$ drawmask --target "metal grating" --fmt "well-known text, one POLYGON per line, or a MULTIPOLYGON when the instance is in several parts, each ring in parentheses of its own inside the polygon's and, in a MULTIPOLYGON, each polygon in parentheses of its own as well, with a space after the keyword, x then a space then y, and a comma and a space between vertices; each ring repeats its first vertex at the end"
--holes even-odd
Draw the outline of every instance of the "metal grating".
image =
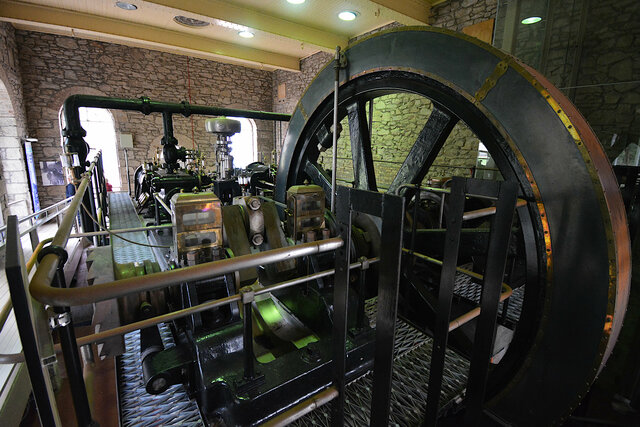
MULTIPOLYGON (((173 386, 160 395, 150 395, 145 391, 142 377, 139 347, 139 331, 125 335, 126 352, 119 360, 120 397, 122 426, 162 426, 166 425, 199 426, 204 425, 196 403, 189 398, 183 386, 173 386)), ((432 340, 401 320, 397 320, 391 408, 391 425, 401 426, 421 424, 426 401, 431 358, 432 340)), ((372 395, 372 372, 348 384, 345 400, 345 424, 352 427, 369 425, 370 404, 372 395)), ((441 400, 441 408, 463 393, 466 385, 469 361, 451 350, 447 350, 441 400)), ((135 227, 142 225, 127 193, 110 193, 111 225, 113 229, 135 227)), ((146 259, 155 260, 150 248, 129 243, 117 238, 112 238, 114 261, 119 262, 141 262, 146 259)), ((457 275, 454 294, 475 302, 479 301, 481 286, 467 276, 457 275)), ((329 405, 325 405, 292 424, 299 426, 330 426, 329 405)), ((515 321, 519 318, 524 288, 514 289, 507 317, 515 321)), ((166 348, 174 345, 169 327, 163 324, 159 327, 166 348)), ((376 300, 367 301, 367 313, 373 328, 377 311, 376 300)), ((149 243, 144 232, 126 233, 127 238, 136 242, 149 243)))
MULTIPOLYGON (((127 351, 120 358, 119 378, 120 382, 120 404, 122 427, 155 426, 204 426, 196 401, 189 399, 186 391, 182 385, 174 385, 162 394, 152 395, 146 392, 143 382, 140 355, 139 340, 139 330, 125 335, 125 344, 127 351)), ((160 330, 165 348, 173 347, 174 344, 169 327, 161 323, 160 330)))
MULTIPOLYGON (((137 215, 132 201, 128 194, 124 192, 109 193, 110 221, 110 227, 113 229, 121 229, 139 227, 143 225, 137 215)), ((114 261, 118 263, 139 262, 146 260, 155 260, 152 250, 148 247, 130 243, 116 237, 111 237, 111 244, 114 261)), ((122 236, 130 240, 140 243, 149 244, 145 232, 140 232, 135 232, 123 233, 122 236)))
MULTIPOLYGON (((479 305, 482 288, 482 286, 469 276, 462 274, 457 274, 456 276, 454 288, 454 295, 464 298, 479 305)), ((509 299, 509 302, 506 319, 514 323, 517 323, 520 317, 525 293, 525 285, 512 290, 513 292, 509 299)), ((504 305, 501 303, 499 307, 498 315, 501 317, 504 305)))
MULTIPOLYGON (((426 402, 431 358, 432 340, 403 321, 398 319, 396 323, 395 357, 394 362, 391 405, 391 425, 397 426, 418 425, 422 423, 426 402)), ((372 394, 372 371, 347 386, 345 401, 345 425, 355 427, 369 425, 370 405, 372 394)), ((444 376, 440 403, 441 407, 461 394, 466 386, 469 364, 468 360, 449 349, 446 354, 444 376)), ((291 424, 297 426, 330 426, 330 405, 325 405, 291 424)), ((371 325, 375 325, 376 306, 375 299, 368 301, 367 312, 371 325)))
MULTIPOLYGON (((118 375, 121 425, 125 427, 178 425, 183 426, 205 426, 195 401, 190 399, 182 385, 176 385, 159 395, 152 395, 146 392, 143 381, 140 354, 139 330, 125 335, 125 352, 118 360, 118 375)), ((138 227, 142 225, 128 193, 109 193, 111 229, 138 227)), ((130 243, 115 237, 111 239, 114 261, 119 263, 138 262, 155 259, 151 248, 130 243)), ((170 330, 166 324, 160 324, 159 327, 165 348, 175 346, 170 330)), ((149 244, 145 232, 131 232, 123 235, 128 239, 136 242, 149 244)))

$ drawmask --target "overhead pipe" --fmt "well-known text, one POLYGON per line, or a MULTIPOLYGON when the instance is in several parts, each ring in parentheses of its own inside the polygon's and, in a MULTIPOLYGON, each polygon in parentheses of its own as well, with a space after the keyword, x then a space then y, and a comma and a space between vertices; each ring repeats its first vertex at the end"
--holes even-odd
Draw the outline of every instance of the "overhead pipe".
POLYGON ((186 117, 193 115, 220 116, 241 117, 255 119, 281 121, 289 121, 291 116, 287 114, 209 106, 192 105, 185 101, 177 103, 153 101, 146 97, 135 99, 128 99, 86 95, 72 95, 66 99, 63 105, 63 110, 66 126, 63 132, 65 150, 69 153, 78 153, 81 165, 85 163, 88 150, 84 137, 86 133, 81 125, 79 114, 79 107, 102 108, 129 111, 139 111, 146 115, 153 113, 174 114, 180 114, 186 117))

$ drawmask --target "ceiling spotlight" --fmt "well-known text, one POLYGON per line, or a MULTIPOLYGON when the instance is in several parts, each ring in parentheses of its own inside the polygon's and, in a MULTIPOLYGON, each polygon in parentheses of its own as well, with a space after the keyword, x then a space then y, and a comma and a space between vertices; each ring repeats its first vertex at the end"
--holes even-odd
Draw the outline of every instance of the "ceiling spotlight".
POLYGON ((293 4, 301 4, 305 2, 305 0, 287 0, 288 3, 293 4))
POLYGON ((174 17, 174 21, 179 24, 189 27, 196 28, 200 28, 205 27, 209 25, 209 22, 204 21, 197 19, 184 16, 180 15, 174 17))
POLYGON ((249 39, 254 37, 254 33, 251 32, 246 30, 242 30, 244 31, 239 31, 238 34, 240 37, 249 39))
POLYGON ((521 21, 522 24, 527 25, 534 24, 541 21, 543 19, 540 17, 536 16, 532 16, 526 18, 521 21))
POLYGON ((357 16, 357 12, 351 11, 343 11, 338 14, 339 19, 343 20, 344 21, 351 21, 355 20, 357 16))
POLYGON ((119 8, 130 11, 136 10, 139 8, 134 4, 130 3, 121 1, 118 1, 115 3, 118 8, 119 8))

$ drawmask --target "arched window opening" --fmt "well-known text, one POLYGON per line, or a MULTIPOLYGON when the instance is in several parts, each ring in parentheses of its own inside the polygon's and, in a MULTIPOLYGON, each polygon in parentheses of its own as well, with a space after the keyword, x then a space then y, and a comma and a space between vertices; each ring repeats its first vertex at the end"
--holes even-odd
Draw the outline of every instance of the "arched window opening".
MULTIPOLYGON (((117 138, 115 126, 115 122, 111 113, 108 109, 80 107, 79 112, 81 126, 86 132, 85 140, 88 144, 90 148, 88 159, 92 159, 95 154, 102 149, 102 154, 105 177, 112 186, 114 191, 121 191, 121 184, 117 138)), ((66 125, 61 106, 59 114, 61 135, 62 137, 62 130, 66 125)))
POLYGON ((121 191, 121 185, 117 139, 114 120, 112 114, 106 109, 81 107, 79 110, 81 125, 87 133, 85 140, 91 148, 90 155, 94 155, 98 150, 102 150, 104 173, 105 177, 112 186, 114 191, 121 191))
POLYGON ((257 134, 255 122, 253 120, 245 118, 233 118, 241 122, 241 131, 238 133, 231 136, 231 155, 233 156, 234 168, 246 168, 251 163, 257 161, 257 134))

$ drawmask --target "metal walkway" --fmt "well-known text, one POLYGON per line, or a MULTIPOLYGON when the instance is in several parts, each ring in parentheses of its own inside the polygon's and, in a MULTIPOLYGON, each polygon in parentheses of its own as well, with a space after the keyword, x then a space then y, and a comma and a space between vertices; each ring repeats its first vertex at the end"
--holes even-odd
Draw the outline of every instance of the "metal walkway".
MULTIPOLYGON (((413 426, 422 425, 426 404, 433 340, 398 318, 396 325, 395 352, 392 383, 392 395, 390 405, 390 426, 413 426)), ((352 427, 369 426, 370 404, 372 396, 372 371, 347 386, 345 401, 345 425, 352 427)), ((440 407, 443 408, 460 398, 465 390, 469 368, 469 361, 449 348, 446 353, 440 407)), ((482 287, 467 275, 457 274, 455 279, 454 294, 479 304, 482 287)), ((330 403, 310 413, 292 424, 296 426, 330 426, 330 403)), ((524 286, 514 290, 506 317, 515 323, 519 320, 524 294, 524 286)), ((369 300, 366 307, 371 326, 374 327, 377 310, 376 299, 369 300)), ((499 315, 503 309, 503 304, 499 304, 499 315)))
MULTIPOLYGON (((395 354, 393 367, 392 394, 390 408, 391 426, 416 426, 422 424, 425 409, 431 358, 432 339, 398 318, 396 322, 395 354)), ((347 385, 345 400, 345 425, 352 427, 369 426, 369 421, 373 376, 371 372, 347 385)), ((469 366, 469 361, 451 350, 446 352, 444 375, 440 403, 441 407, 455 398, 465 389, 469 366)), ((293 423, 294 426, 330 426, 330 404, 326 404, 293 423)), ((371 326, 375 326, 375 317, 377 313, 376 298, 368 301, 366 307, 371 326)))
MULTIPOLYGON (((126 352, 118 359, 118 376, 121 426, 204 426, 196 401, 190 399, 182 385, 173 386, 160 395, 152 395, 146 392, 142 376, 139 331, 125 335, 126 352)), ((109 193, 111 229, 120 229, 138 227, 142 225, 128 193, 109 193)), ((111 240, 114 261, 118 263, 141 262, 155 259, 151 248, 127 242, 114 236, 111 240)), ((168 326, 162 323, 159 327, 165 348, 175 346, 168 326)), ((140 243, 149 244, 145 232, 130 232, 122 235, 128 239, 140 243)))
MULTIPOLYGON (((139 346, 139 331, 125 335, 126 352, 119 360, 121 426, 205 426, 194 400, 189 399, 183 385, 174 386, 161 395, 149 395, 143 385, 139 346)), ((400 426, 421 425, 426 401, 432 345, 433 340, 401 320, 397 320, 391 406, 391 425, 400 426)), ((345 425, 356 427, 369 425, 370 404, 372 395, 372 372, 348 384, 345 400, 345 425)), ((463 393, 467 380, 469 361, 451 350, 447 350, 440 407, 454 400, 463 393)), ((132 202, 127 193, 110 193, 111 225, 113 229, 136 227, 141 225, 132 202)), ((112 243, 115 262, 141 262, 146 259, 155 260, 153 252, 150 248, 129 243, 114 237, 112 243)), ((330 405, 325 405, 293 423, 297 426, 330 426, 329 412, 330 405)), ((459 274, 456 278, 455 294, 474 301, 479 299, 481 286, 459 274)), ((512 299, 516 303, 511 305, 507 316, 516 322, 519 317, 524 288, 515 290, 512 299)), ((377 308, 376 299, 367 302, 367 312, 371 325, 375 326, 377 308)), ((174 345, 168 325, 161 324, 160 330, 166 348, 174 345)), ((127 239, 147 244, 148 240, 144 232, 126 233, 127 239)))

